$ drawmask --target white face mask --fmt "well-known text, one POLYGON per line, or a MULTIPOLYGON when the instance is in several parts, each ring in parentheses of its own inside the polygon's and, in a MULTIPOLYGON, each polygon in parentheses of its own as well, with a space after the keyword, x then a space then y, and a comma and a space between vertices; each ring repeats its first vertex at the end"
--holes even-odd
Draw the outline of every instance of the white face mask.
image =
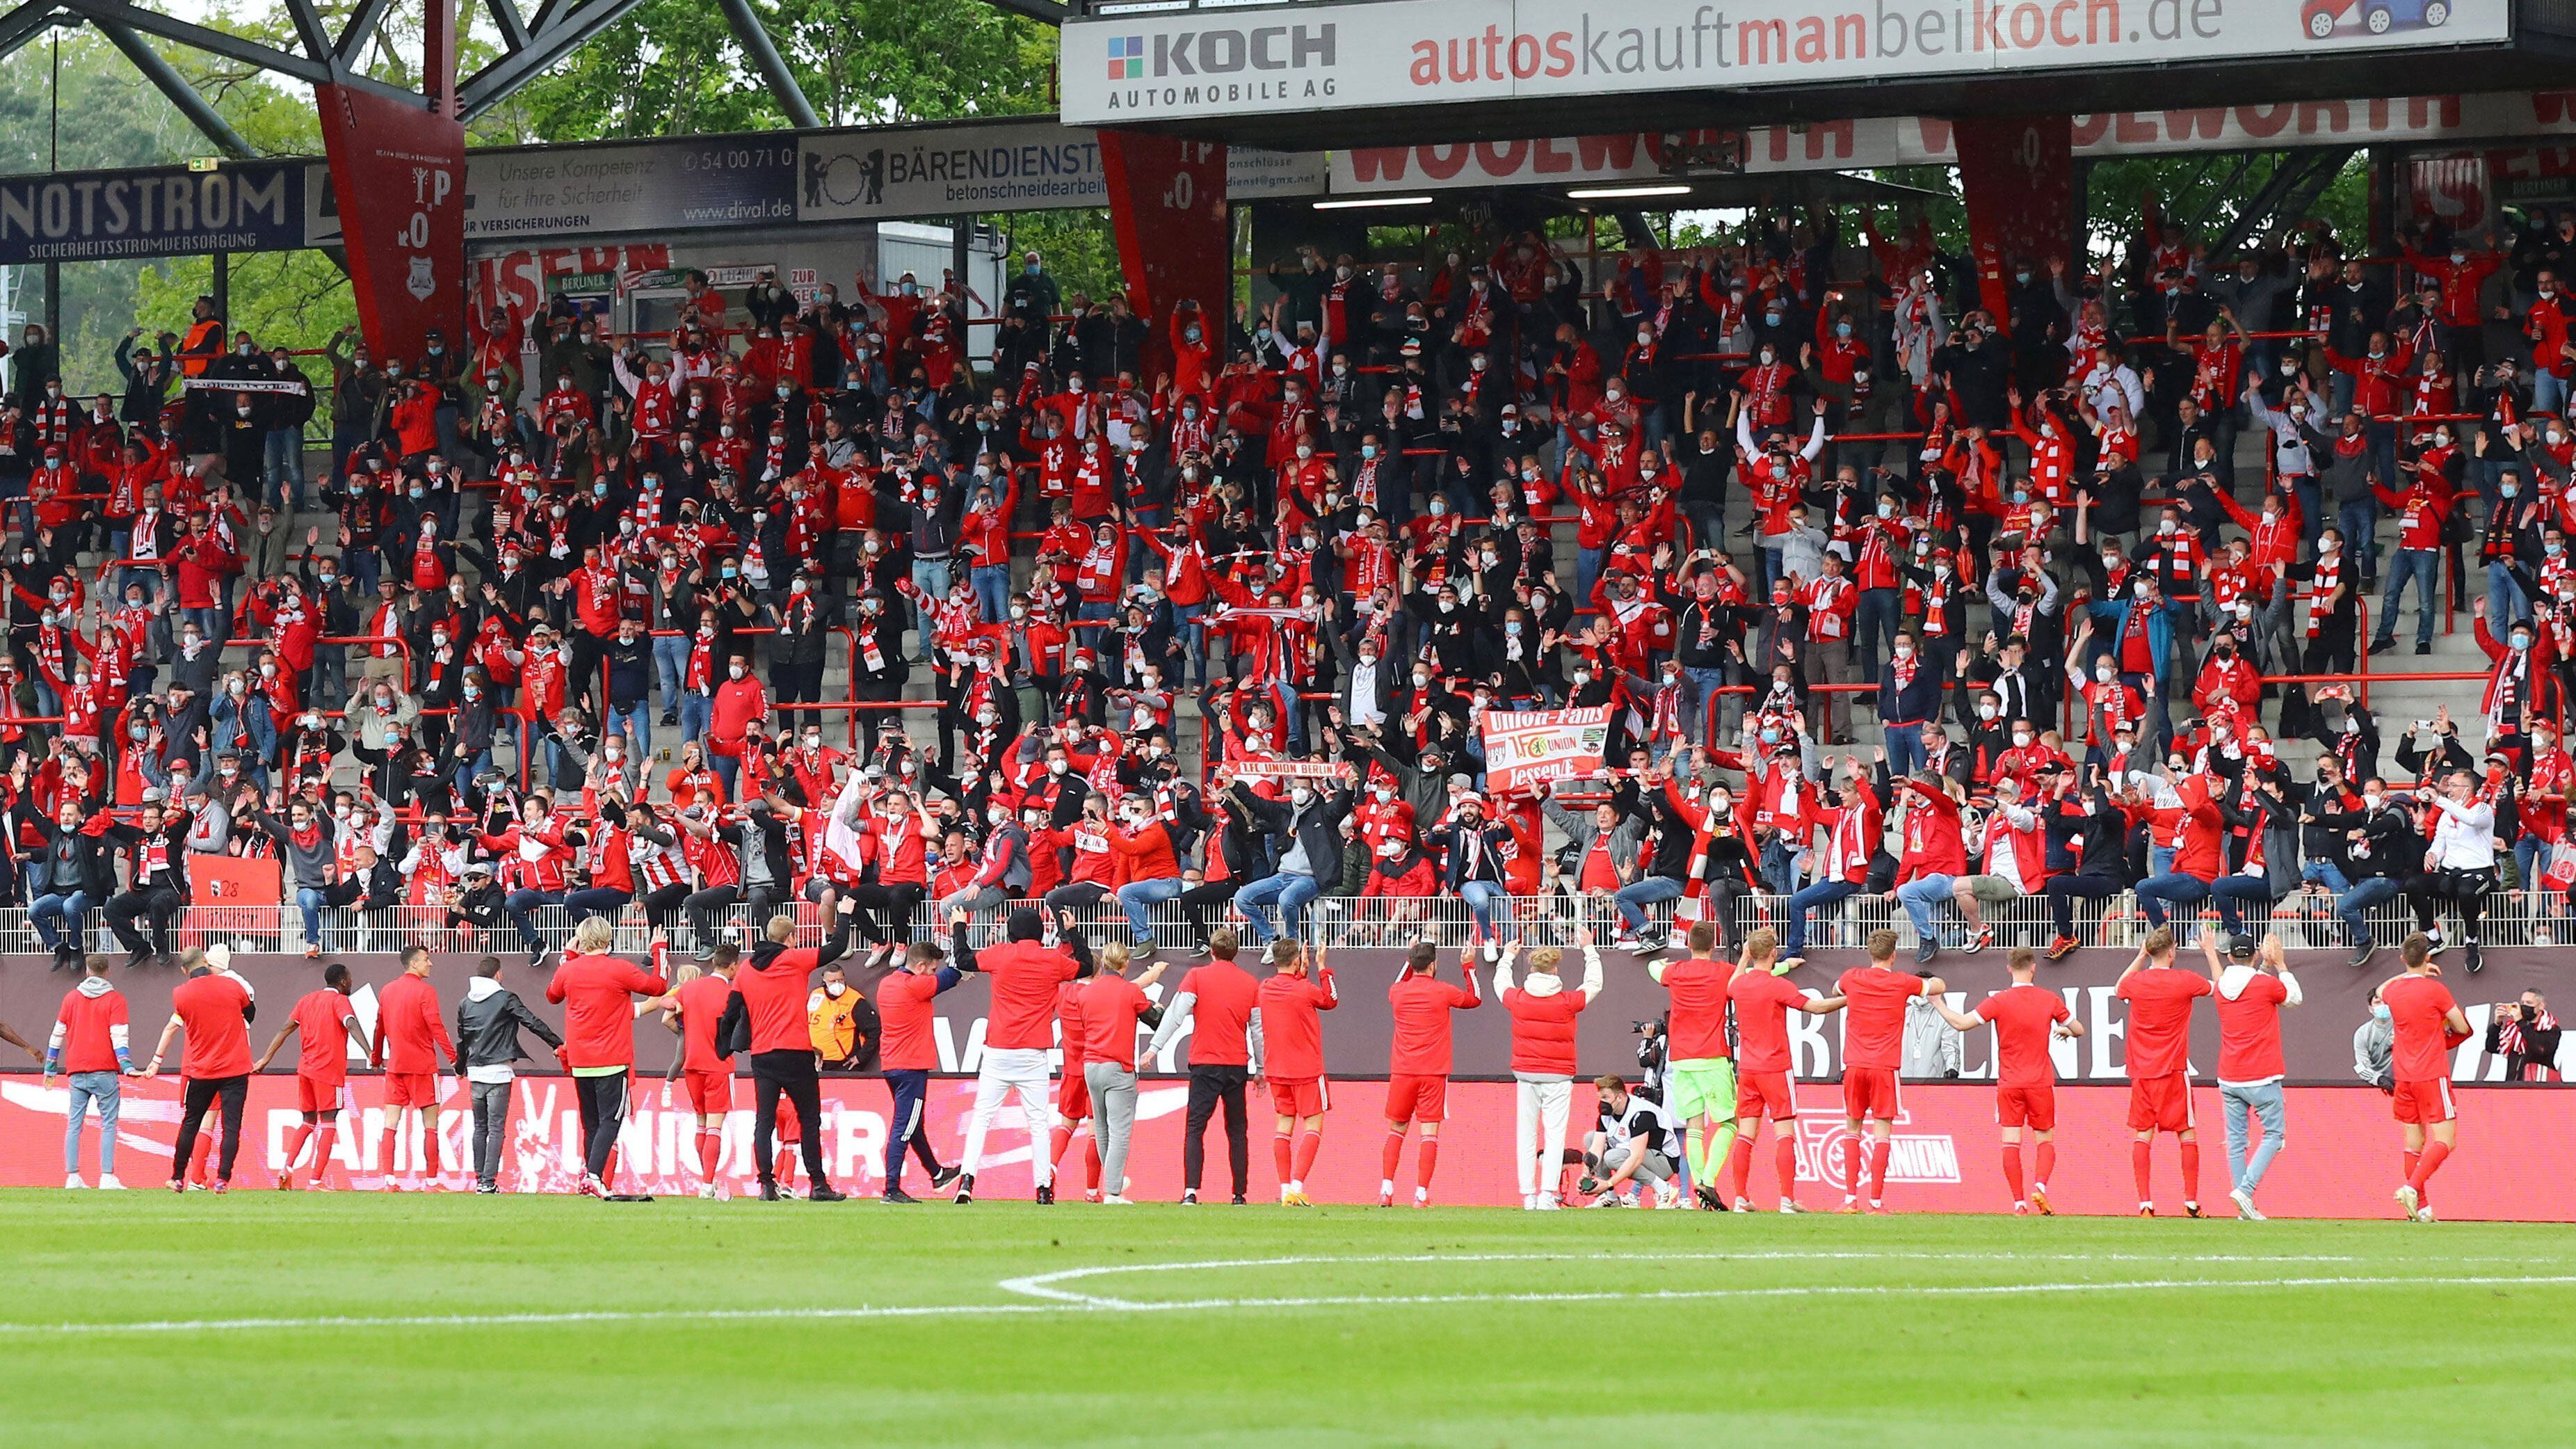
POLYGON ((2013 736, 2014 742, 2017 747, 2028 747, 2032 742, 2033 736, 2027 731, 2016 731, 2013 736))
POLYGON ((1990 722, 1995 719, 1999 711, 1998 706, 1991 704, 1979 704, 1978 713, 1981 720, 1990 722))

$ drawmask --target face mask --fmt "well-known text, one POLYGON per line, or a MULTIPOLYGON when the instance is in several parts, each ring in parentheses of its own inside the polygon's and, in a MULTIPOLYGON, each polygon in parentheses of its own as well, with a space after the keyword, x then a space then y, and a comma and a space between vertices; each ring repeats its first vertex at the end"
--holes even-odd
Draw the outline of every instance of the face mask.
POLYGON ((2149 597, 2150 587, 2147 581, 2142 580, 2133 586, 2133 594, 2136 599, 2143 601, 2149 597))
POLYGON ((2374 1003, 2371 1009, 2374 1019, 2383 1022, 2390 1020, 2391 1014, 2391 1008, 2384 1003, 2374 1003))
POLYGON ((1983 721, 1991 722, 1995 719, 1999 711, 1999 707, 1992 704, 1979 704, 1978 709, 1979 718, 1983 721))
POLYGON ((1301 809, 1310 803, 1313 798, 1313 791, 1306 787, 1300 786, 1292 789, 1291 794, 1291 799, 1294 805, 1301 809))
POLYGON ((2026 747, 2030 745, 2033 737, 2028 731, 2015 731, 2013 737, 2016 747, 2026 747))

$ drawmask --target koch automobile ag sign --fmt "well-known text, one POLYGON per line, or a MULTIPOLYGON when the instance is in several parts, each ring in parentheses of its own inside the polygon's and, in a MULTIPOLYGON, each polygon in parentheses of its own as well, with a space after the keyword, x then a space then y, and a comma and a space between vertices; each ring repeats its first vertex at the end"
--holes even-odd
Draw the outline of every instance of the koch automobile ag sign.
POLYGON ((1747 0, 1721 5, 1628 0, 1359 0, 1345 4, 1132 13, 1066 21, 1062 27, 1063 115, 1068 123, 1094 125, 1218 115, 1302 112, 1505 99, 1550 99, 1719 87, 1732 88, 2217 61, 2498 42, 2510 39, 2510 0, 2466 0, 2409 10, 2407 23, 2395 23, 2387 0, 1938 0, 1747 0))

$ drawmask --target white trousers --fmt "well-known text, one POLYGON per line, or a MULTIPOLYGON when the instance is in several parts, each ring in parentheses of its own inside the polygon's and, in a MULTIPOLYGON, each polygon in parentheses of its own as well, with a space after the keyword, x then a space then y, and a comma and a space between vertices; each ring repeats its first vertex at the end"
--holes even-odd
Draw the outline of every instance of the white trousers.
POLYGON ((1571 1079, 1532 1081, 1524 1079, 1517 1082, 1516 1142, 1519 1167, 1519 1190, 1524 1198, 1550 1190, 1561 1177, 1572 1090, 1571 1079))
POLYGON ((1049 1053, 1042 1049, 988 1049, 981 1060, 974 1104, 966 1136, 961 1165, 963 1172, 974 1173, 981 1162, 986 1133, 1008 1095, 1016 1093, 1023 1111, 1030 1140, 1033 1182, 1038 1186, 1050 1185, 1053 1168, 1046 1139, 1055 1119, 1049 1096, 1049 1053))

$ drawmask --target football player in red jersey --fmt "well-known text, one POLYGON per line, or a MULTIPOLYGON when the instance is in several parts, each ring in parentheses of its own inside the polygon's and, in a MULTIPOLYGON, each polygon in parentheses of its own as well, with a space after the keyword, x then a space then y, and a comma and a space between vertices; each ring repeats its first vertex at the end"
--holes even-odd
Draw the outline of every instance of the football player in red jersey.
POLYGON ((1986 998, 1968 1013, 1957 1012, 1941 997, 1933 997, 1934 1006, 1953 1029, 1966 1033, 1993 1023, 1996 1038, 1997 1106, 2002 1168, 2017 1214, 2051 1214, 2046 1187, 2055 1161, 2054 1064, 2050 1056, 2050 1038, 2080 1038, 2083 1030, 2060 995, 2034 984, 2036 953, 2029 947, 2013 948, 2007 961, 2013 985, 1986 998), (2027 1190, 2020 1141, 2025 1126, 2033 1133, 2036 1156, 2027 1190))
POLYGON ((1897 939, 1893 930, 1879 929, 1867 939, 1867 965, 1846 970, 1837 981, 1837 993, 1846 1004, 1843 1088, 1848 1138, 1856 1146, 1866 1141, 1866 1159, 1852 1161, 1841 1213, 1859 1212, 1864 1164, 1869 1180, 1868 1210, 1884 1213, 1886 1184, 1892 1156, 1892 1122, 1901 1110, 1897 1079, 1901 1067, 1905 1022, 1911 1001, 1920 995, 1939 999, 1947 989, 1940 977, 1897 972, 1894 967, 1897 939))
POLYGON ((365 1038, 350 1000, 354 984, 346 964, 333 961, 324 970, 324 987, 300 997, 288 1020, 252 1069, 264 1072, 290 1036, 301 1035, 296 1075, 301 1122, 288 1136, 277 1184, 280 1190, 293 1190, 295 1165, 308 1141, 314 1145, 314 1168, 307 1184, 316 1189, 329 1190, 328 1174, 342 1110, 346 1106, 347 1048, 352 1034, 365 1038))
POLYGON ((2423 1200, 2430 1179, 2456 1147, 2456 1105, 2449 1086, 2450 1051, 2470 1036, 2467 1019, 2441 980, 2425 933, 2412 933, 2400 946, 2406 973, 2381 985, 2380 1000, 2387 1006, 2392 1030, 2392 1110, 2403 1127, 2405 1178, 2394 1195, 2409 1219, 2433 1222, 2431 1207, 2423 1200))
POLYGON ((2175 943, 2173 931, 2161 927, 2151 932, 2114 987, 2116 997, 2131 1003, 2125 1030, 2127 1071, 2132 1085, 2129 1125, 2135 1134, 2132 1150, 2140 1216, 2154 1216, 2151 1187, 2151 1154, 2154 1137, 2160 1130, 2175 1133, 2179 1144, 2186 1214, 2198 1218, 2199 1152, 2190 1086, 2189 1033, 2193 1002, 2214 992, 2208 977, 2174 967, 2175 943))

